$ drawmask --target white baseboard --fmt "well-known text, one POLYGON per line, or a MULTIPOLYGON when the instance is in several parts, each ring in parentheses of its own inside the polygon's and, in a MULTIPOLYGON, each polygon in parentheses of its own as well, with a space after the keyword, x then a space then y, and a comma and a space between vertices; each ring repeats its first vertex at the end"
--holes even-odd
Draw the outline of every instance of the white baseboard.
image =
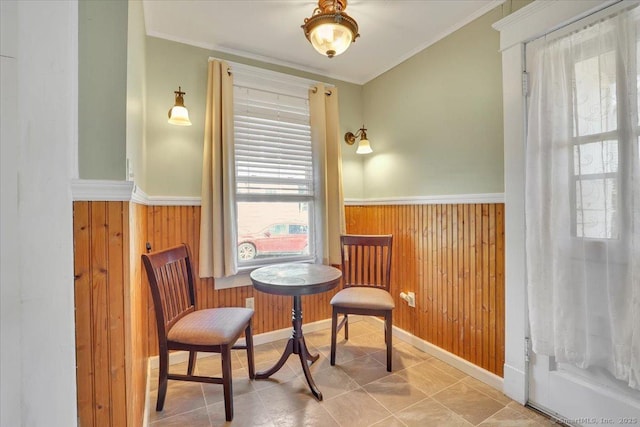
MULTIPOLYGON (((500 391, 503 391, 503 379, 500 377, 464 359, 411 334, 393 325, 393 336, 433 356, 488 385, 500 391)), ((365 317, 365 321, 375 324, 384 324, 383 320, 371 316, 365 317)))

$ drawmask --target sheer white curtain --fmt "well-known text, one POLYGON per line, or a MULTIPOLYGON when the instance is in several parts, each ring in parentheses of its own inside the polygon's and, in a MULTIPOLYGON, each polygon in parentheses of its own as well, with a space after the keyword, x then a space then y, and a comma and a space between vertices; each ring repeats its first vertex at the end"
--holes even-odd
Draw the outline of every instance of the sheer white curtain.
POLYGON ((619 14, 563 37, 542 43, 534 56, 534 63, 528 65, 533 77, 530 101, 526 155, 526 236, 529 313, 533 348, 536 353, 554 356, 556 361, 584 368, 597 367, 605 369, 632 388, 640 390, 640 161, 638 131, 638 8, 619 14))

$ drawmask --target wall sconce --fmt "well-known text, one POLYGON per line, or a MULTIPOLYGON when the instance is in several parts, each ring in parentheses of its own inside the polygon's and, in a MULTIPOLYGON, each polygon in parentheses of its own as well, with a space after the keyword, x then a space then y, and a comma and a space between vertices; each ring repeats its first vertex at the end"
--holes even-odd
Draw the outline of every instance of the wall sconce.
POLYGON ((186 93, 181 91, 180 85, 178 91, 174 91, 175 95, 175 105, 169 110, 168 115, 168 123, 181 126, 191 126, 192 124, 189 119, 188 112, 187 108, 184 105, 184 101, 183 97, 186 93))
POLYGON ((361 137, 356 151, 357 154, 368 154, 373 152, 368 139, 367 138, 366 129, 363 125, 355 134, 351 132, 347 132, 344 137, 345 141, 348 145, 353 145, 355 142, 357 137, 361 137))

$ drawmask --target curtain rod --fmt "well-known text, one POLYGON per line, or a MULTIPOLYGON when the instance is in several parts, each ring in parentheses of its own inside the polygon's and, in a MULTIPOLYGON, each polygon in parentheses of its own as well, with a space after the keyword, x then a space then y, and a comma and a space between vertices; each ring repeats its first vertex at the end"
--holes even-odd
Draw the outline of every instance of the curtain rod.
MULTIPOLYGON (((320 81, 313 80, 308 78, 298 76, 284 72, 271 70, 257 66, 240 63, 210 56, 208 59, 209 62, 216 60, 226 62, 229 66, 227 70, 228 75, 232 75, 234 66, 241 68, 256 69, 258 72, 279 74, 283 74, 292 78, 297 79, 304 82, 305 85, 309 85, 314 94, 318 91, 316 85, 320 83, 330 87, 335 87, 335 85, 328 83, 320 81)), ((330 96, 332 93, 330 89, 325 90, 325 95, 330 96)))
MULTIPOLYGON (((328 96, 332 95, 332 94, 331 90, 327 90, 323 93, 328 96)), ((310 90, 314 93, 316 93, 318 92, 318 88, 315 86, 310 90)))

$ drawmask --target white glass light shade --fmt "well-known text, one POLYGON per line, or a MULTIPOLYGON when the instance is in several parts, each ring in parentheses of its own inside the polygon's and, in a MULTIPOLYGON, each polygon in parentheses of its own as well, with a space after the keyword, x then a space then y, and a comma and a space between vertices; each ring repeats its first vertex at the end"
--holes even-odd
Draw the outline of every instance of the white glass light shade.
POLYGON ((368 154, 373 152, 373 151, 370 145, 369 140, 362 138, 359 142, 358 147, 356 151, 357 154, 368 154))
POLYGON ((184 106, 180 106, 176 105, 170 111, 169 116, 168 123, 181 126, 191 126, 192 124, 190 121, 188 114, 188 110, 184 106))
POLYGON ((324 23, 312 29, 309 35, 309 40, 314 48, 320 53, 329 57, 337 56, 346 51, 353 40, 353 34, 351 30, 343 25, 332 23, 324 23))

